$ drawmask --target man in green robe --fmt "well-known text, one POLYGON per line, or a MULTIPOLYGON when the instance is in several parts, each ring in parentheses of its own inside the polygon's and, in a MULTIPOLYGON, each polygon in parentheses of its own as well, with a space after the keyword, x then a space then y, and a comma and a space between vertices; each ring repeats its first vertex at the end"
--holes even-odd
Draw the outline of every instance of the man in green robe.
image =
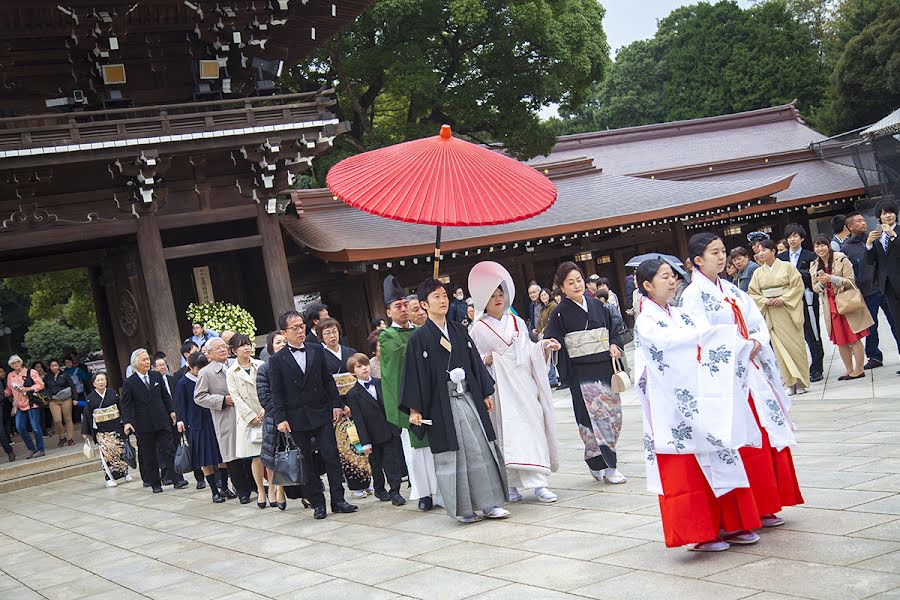
POLYGON ((435 504, 439 505, 441 501, 432 498, 437 494, 437 484, 432 453, 429 447, 427 436, 421 440, 414 436, 409 436, 409 421, 407 415, 399 411, 398 407, 403 370, 408 340, 416 328, 410 321, 409 308, 405 293, 393 275, 388 275, 383 286, 386 313, 391 322, 390 326, 383 330, 379 337, 381 380, 385 412, 388 421, 401 428, 401 439, 411 487, 410 499, 418 499, 418 509, 425 511, 431 510, 435 504))

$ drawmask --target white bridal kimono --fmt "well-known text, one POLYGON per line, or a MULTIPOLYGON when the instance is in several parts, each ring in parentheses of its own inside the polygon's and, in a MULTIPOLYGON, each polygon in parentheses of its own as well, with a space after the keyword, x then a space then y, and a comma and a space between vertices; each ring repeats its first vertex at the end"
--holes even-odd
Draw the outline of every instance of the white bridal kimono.
POLYGON ((470 333, 483 360, 492 355, 492 364, 487 368, 495 381, 494 406, 491 417, 505 461, 509 486, 519 488, 538 488, 547 486, 548 475, 558 469, 558 453, 553 409, 548 377, 548 364, 541 345, 531 341, 526 324, 522 319, 506 312, 499 320, 485 314, 475 322, 470 333))
POLYGON ((737 488, 748 488, 749 484, 738 449, 743 446, 761 446, 761 436, 740 381, 748 365, 752 344, 739 335, 735 326, 696 327, 691 319, 676 307, 662 308, 646 298, 635 324, 635 342, 634 369, 637 391, 643 407, 644 447, 648 491, 664 495, 656 454, 693 454, 706 480, 717 498, 737 488))
MULTIPOLYGON (((698 328, 704 329, 714 325, 737 325, 739 333, 743 326, 748 338, 760 342, 761 350, 746 369, 746 386, 752 398, 761 426, 765 428, 772 447, 778 450, 797 444, 789 414, 791 403, 782 384, 777 360, 770 344, 770 337, 765 320, 756 304, 749 295, 728 281, 718 279, 715 283, 698 272, 682 296, 682 311, 690 317, 698 328), (743 324, 739 320, 738 313, 742 316, 743 324)), ((710 362, 712 357, 703 357, 710 362)))

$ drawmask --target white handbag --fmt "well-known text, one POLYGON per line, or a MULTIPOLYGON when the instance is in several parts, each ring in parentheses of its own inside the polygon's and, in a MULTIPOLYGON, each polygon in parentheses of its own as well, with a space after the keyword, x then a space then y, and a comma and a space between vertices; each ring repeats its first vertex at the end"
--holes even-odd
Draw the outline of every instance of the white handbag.
POLYGON ((263 434, 262 427, 255 427, 247 430, 248 432, 248 441, 252 443, 262 443, 263 439, 263 434))
POLYGON ((86 459, 90 460, 95 457, 95 450, 93 445, 90 441, 85 441, 83 448, 83 453, 86 459))
POLYGON ((611 388, 614 393, 621 393, 629 389, 632 385, 630 378, 626 371, 622 369, 620 359, 613 359, 612 364, 614 373, 611 379, 611 388))

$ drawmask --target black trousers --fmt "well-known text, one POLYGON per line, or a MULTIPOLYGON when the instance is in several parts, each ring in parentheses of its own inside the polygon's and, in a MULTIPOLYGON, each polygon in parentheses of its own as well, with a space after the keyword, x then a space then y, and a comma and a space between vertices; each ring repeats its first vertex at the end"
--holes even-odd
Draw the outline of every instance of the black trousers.
POLYGON ((235 488, 235 491, 239 497, 249 496, 256 489, 255 482, 252 475, 251 464, 251 459, 239 458, 225 463, 228 474, 235 488))
POLYGON ((0 426, 0 445, 7 454, 11 454, 13 451, 10 441, 9 437, 4 427, 0 426))
POLYGON ((173 463, 174 453, 171 429, 167 427, 156 431, 136 433, 139 466, 142 479, 153 487, 161 486, 160 473, 161 463, 171 474, 175 472, 173 463))
POLYGON ((385 480, 387 480, 391 494, 399 493, 402 477, 403 451, 399 436, 395 436, 391 441, 383 444, 373 444, 368 458, 372 473, 374 492, 378 494, 385 491, 385 480))
POLYGON ((824 353, 821 338, 822 334, 821 327, 819 303, 818 295, 813 295, 812 308, 816 327, 814 331, 813 326, 813 322, 810 316, 810 312, 804 298, 804 306, 803 310, 804 318, 804 337, 810 351, 811 356, 810 375, 823 374, 823 363, 824 353), (815 336, 817 330, 819 335, 815 336))
MULTIPOLYGON (((894 283, 890 280, 886 278, 885 287, 883 293, 890 309, 890 317, 893 319, 900 319, 900 291, 894 287, 894 283)), ((874 326, 876 329, 878 325, 877 321, 874 326)))
POLYGON ((310 474, 309 483, 301 485, 301 493, 314 507, 325 506, 325 499, 320 483, 316 481, 316 469, 312 459, 312 438, 316 439, 318 445, 320 457, 324 463, 329 485, 331 505, 344 500, 343 474, 334 429, 332 424, 328 423, 317 429, 308 431, 293 432, 292 436, 299 447, 304 458, 303 465, 304 473, 310 474))

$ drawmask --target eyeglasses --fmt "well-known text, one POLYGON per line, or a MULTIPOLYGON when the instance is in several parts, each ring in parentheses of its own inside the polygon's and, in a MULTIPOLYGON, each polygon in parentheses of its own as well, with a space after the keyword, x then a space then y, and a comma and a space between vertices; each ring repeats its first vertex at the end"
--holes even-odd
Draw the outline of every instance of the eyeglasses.
POLYGON ((293 326, 287 327, 286 330, 293 331, 299 331, 305 329, 306 325, 302 323, 293 326))

